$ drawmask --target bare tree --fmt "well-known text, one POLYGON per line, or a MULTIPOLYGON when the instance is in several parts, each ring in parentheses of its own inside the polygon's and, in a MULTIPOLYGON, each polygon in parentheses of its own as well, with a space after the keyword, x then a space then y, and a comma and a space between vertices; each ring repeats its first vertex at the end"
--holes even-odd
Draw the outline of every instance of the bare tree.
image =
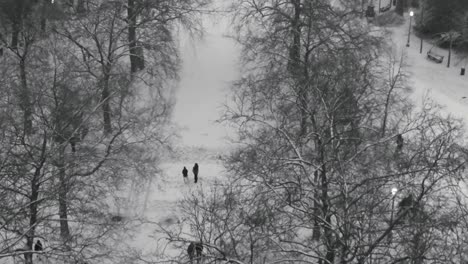
MULTIPOLYGON (((157 175, 158 154, 170 142, 167 126, 173 101, 171 89, 177 77, 179 60, 176 53, 175 39, 167 39, 169 32, 142 32, 140 36, 154 41, 154 48, 147 55, 146 72, 132 77, 124 59, 128 53, 127 24, 122 22, 123 14, 122 6, 112 4, 99 6, 87 1, 85 14, 66 13, 61 21, 49 21, 49 26, 55 30, 44 38, 37 38, 34 25, 40 18, 24 18, 32 26, 22 28, 20 42, 16 47, 9 46, 2 59, 1 73, 2 97, 0 108, 2 112, 1 142, 2 146, 0 195, 5 201, 1 206, 0 230, 1 234, 0 258, 24 254, 27 263, 33 263, 33 242, 38 239, 46 241, 44 253, 51 259, 70 261, 89 259, 96 261, 124 256, 130 251, 110 246, 112 240, 117 240, 123 235, 116 232, 121 228, 128 228, 132 225, 124 211, 121 216, 109 205, 114 197, 124 195, 129 188, 141 188, 149 183, 153 175, 157 175), (23 105, 29 107, 27 126, 19 123, 19 113, 26 115, 23 105), (28 103, 21 101, 24 97, 19 87, 27 87, 30 96, 28 103), (77 37, 76 32, 88 33, 83 38, 77 37), (99 30, 89 32, 91 26, 96 26, 99 30), (23 133, 30 128, 34 133, 23 133)), ((10 35, 10 24, 2 24, 3 28, 1 41, 7 43, 6 37, 10 35)), ((188 10, 179 10, 182 14, 188 10)))
MULTIPOLYGON (((193 239, 201 237, 214 250, 207 253, 209 257, 241 263, 396 263, 407 260, 418 264, 427 259, 464 259, 463 250, 452 251, 447 248, 459 248, 466 242, 454 240, 456 232, 463 232, 463 227, 456 231, 449 242, 441 235, 450 224, 444 218, 461 204, 453 202, 463 193, 455 182, 461 179, 466 157, 454 148, 463 135, 460 122, 439 115, 440 107, 426 101, 420 110, 410 107, 401 63, 395 59, 383 64, 377 53, 382 50, 379 39, 374 37, 357 20, 359 15, 341 6, 333 6, 327 1, 265 1, 244 1, 237 6, 237 39, 243 48, 242 55, 244 73, 233 89, 233 102, 228 106, 224 120, 237 126, 240 145, 226 162, 229 183, 216 190, 207 191, 187 202, 186 211, 193 239), (291 74, 291 51, 297 31, 292 27, 297 4, 299 4, 301 21, 299 59, 295 64, 301 67, 300 77, 291 74), (308 96, 301 103, 297 77, 308 96), (305 123, 307 133, 300 133, 305 123), (308 119, 302 120, 304 110, 308 119), (395 195, 390 192, 394 187, 397 191, 395 195)), ((189 241, 191 237, 175 232, 168 235, 170 241, 189 241)), ((462 212, 456 216, 457 223, 465 216, 462 212)))

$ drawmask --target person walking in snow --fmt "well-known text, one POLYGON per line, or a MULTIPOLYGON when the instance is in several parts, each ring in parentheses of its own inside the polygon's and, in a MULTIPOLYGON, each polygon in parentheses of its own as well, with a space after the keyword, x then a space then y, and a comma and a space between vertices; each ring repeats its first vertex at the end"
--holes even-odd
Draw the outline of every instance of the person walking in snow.
POLYGON ((197 183, 198 179, 198 177, 199 167, 197 163, 195 163, 195 164, 192 171, 194 175, 194 182, 197 183))
POLYGON ((38 252, 43 251, 43 247, 41 241, 39 240, 37 240, 34 246, 34 251, 38 252))
POLYGON ((188 171, 184 165, 184 167, 182 171, 184 182, 186 183, 188 179, 188 171))
POLYGON ((200 263, 200 260, 202 256, 203 249, 203 245, 201 241, 199 242, 191 242, 188 247, 187 251, 189 256, 190 262, 192 264, 193 264, 193 260, 196 259, 197 263, 197 264, 200 263))
MULTIPOLYGON (((38 252, 42 252, 43 250, 43 246, 40 240, 37 240, 34 246, 34 251, 38 252)), ((42 258, 40 254, 38 254, 37 257, 39 261, 42 261, 42 258)))

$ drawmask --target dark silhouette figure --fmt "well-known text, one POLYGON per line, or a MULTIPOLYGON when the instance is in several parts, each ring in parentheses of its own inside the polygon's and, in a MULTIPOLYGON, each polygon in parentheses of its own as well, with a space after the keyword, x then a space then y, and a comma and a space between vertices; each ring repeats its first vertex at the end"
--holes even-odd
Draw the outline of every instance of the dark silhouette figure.
POLYGON ((414 201, 415 202, 412 194, 409 194, 409 195, 405 197, 399 202, 398 207, 399 205, 399 210, 401 211, 411 207, 414 205, 414 201))
POLYGON ((193 263, 193 259, 196 258, 198 264, 199 262, 200 264, 201 255, 202 257, 203 246, 201 242, 191 242, 188 247, 187 251, 190 259, 190 263, 193 263))
POLYGON ((71 146, 73 154, 74 153, 76 152, 76 144, 80 142, 80 139, 77 137, 74 136, 70 138, 69 142, 71 146))
MULTIPOLYGON (((43 250, 43 246, 40 240, 37 240, 34 246, 34 251, 37 252, 42 252, 43 250)), ((38 259, 42 261, 41 255, 38 255, 38 259)))
POLYGON ((115 222, 119 222, 123 221, 123 217, 119 215, 115 215, 111 217, 111 221, 115 222))
POLYGON ((188 179, 188 171, 184 165, 184 167, 182 171, 184 183, 187 183, 188 179))
POLYGON ((424 219, 424 214, 421 209, 419 203, 415 199, 413 195, 409 193, 409 195, 403 198, 398 204, 398 210, 397 215, 399 215, 407 211, 406 217, 405 215, 402 220, 407 219, 412 220, 410 219, 414 219, 419 216, 423 217, 424 219))
POLYGON ((397 153, 401 152, 402 149, 404 144, 404 140, 401 134, 398 134, 396 138, 396 145, 397 143, 396 151, 397 153))
POLYGON ((37 240, 34 246, 34 251, 43 251, 43 246, 41 242, 39 241, 41 240, 37 240))
MULTIPOLYGON (((76 151, 76 145, 85 139, 86 135, 88 134, 89 130, 86 126, 81 126, 80 131, 81 129, 80 133, 74 133, 74 134, 69 140, 70 146, 71 144, 72 152, 75 153, 76 151)), ((82 120, 82 117, 81 118, 82 120)))
POLYGON ((198 179, 199 167, 197 163, 195 163, 195 164, 192 171, 193 171, 194 177, 194 182, 197 183, 198 179))

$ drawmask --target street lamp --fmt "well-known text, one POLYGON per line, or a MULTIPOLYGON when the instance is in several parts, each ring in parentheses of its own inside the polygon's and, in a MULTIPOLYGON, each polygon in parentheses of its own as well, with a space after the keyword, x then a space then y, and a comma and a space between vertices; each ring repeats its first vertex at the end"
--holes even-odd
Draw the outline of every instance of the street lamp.
POLYGON ((379 13, 381 13, 381 0, 379 0, 379 13))
MULTIPOLYGON (((390 222, 390 226, 391 226, 393 222, 394 206, 394 205, 396 194, 398 191, 399 190, 395 187, 394 186, 391 190, 392 198, 391 215, 390 222)), ((393 233, 391 229, 388 239, 389 244, 390 243, 392 239, 393 233)))
POLYGON ((409 25, 408 38, 407 42, 406 47, 409 47, 410 45, 410 38, 411 28, 412 22, 412 18, 414 14, 414 12, 412 11, 410 11, 410 21, 409 25))
MULTIPOLYGON (((422 6, 421 9, 420 19, 421 23, 420 21, 421 26, 423 25, 424 21, 424 12, 425 10, 424 3, 421 3, 422 6)), ((420 54, 422 53, 423 47, 423 39, 421 33, 420 35, 420 54)))

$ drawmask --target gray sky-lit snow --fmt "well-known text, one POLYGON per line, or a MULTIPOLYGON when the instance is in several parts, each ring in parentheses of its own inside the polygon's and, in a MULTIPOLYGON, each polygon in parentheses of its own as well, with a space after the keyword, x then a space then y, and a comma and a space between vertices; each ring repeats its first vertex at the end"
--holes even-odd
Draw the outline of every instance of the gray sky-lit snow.
POLYGON ((176 93, 176 104, 174 112, 174 121, 182 127, 181 136, 184 144, 193 146, 218 147, 222 144, 223 138, 227 135, 223 125, 214 123, 220 116, 222 109, 222 105, 226 100, 226 96, 231 82, 237 78, 237 63, 239 54, 234 41, 223 36, 228 30, 228 19, 221 16, 215 19, 207 17, 204 21, 206 33, 202 40, 195 40, 188 38, 183 39, 181 46, 183 65, 179 87, 176 93))
MULTIPOLYGON (((220 116, 222 104, 226 101, 230 83, 238 77, 237 71, 238 67, 239 49, 232 40, 222 36, 229 32, 229 22, 227 16, 219 15, 215 19, 206 17, 204 25, 207 33, 202 40, 184 39, 181 46, 183 65, 179 87, 176 96, 177 101, 174 112, 174 121, 183 129, 179 131, 184 145, 211 147, 217 147, 226 142, 222 139, 230 129, 224 129, 223 125, 214 123, 220 116)), ((417 37, 413 35, 411 40, 412 44, 410 48, 403 47, 406 42, 407 31, 409 20, 406 24, 396 28, 394 39, 398 52, 406 52, 406 60, 409 64, 408 71, 411 77, 409 83, 414 91, 412 98, 416 101, 420 101, 423 95, 428 95, 437 102, 447 107, 448 112, 467 121, 468 105, 468 93, 466 93, 466 76, 462 77, 459 74, 459 68, 465 65, 454 56, 454 64, 449 70, 441 64, 435 64, 426 60, 424 55, 419 54, 417 37)), ((381 6, 388 5, 392 0, 381 0, 381 6)), ((426 43, 424 53, 430 47, 426 43)), ((373 0, 374 4, 378 6, 378 0, 373 0)))

